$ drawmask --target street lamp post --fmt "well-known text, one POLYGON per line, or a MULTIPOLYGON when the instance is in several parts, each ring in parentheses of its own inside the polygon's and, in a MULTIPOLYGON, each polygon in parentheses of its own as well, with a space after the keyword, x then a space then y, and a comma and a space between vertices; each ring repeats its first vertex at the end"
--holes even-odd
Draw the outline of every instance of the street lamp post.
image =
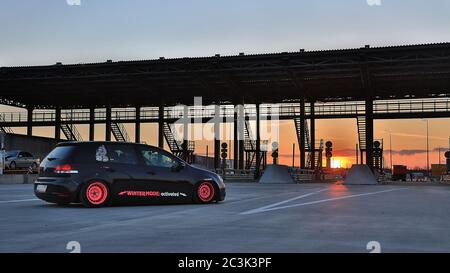
POLYGON ((427 158, 427 165, 426 170, 427 168, 427 173, 428 177, 430 175, 429 162, 429 120, 427 119, 423 121, 426 121, 427 125, 426 132, 427 130, 426 142, 426 146, 427 146, 426 150, 427 158))
POLYGON ((393 154, 392 147, 392 133, 390 132, 389 131, 390 135, 390 159, 391 171, 393 167, 393 157, 392 152, 393 154))

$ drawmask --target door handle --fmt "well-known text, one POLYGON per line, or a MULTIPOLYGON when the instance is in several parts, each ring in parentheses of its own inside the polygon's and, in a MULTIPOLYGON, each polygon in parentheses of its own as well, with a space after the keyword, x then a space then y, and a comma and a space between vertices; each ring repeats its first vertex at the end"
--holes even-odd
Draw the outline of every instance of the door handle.
POLYGON ((147 174, 152 175, 156 175, 156 173, 152 171, 148 171, 147 174))

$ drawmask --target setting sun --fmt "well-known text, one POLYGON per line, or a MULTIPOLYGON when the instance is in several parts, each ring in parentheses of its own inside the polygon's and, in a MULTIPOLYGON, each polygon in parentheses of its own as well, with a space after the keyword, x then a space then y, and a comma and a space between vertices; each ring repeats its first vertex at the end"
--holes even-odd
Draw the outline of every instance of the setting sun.
POLYGON ((333 159, 331 163, 331 167, 334 168, 341 168, 342 166, 342 161, 337 159, 333 159))
POLYGON ((331 168, 348 168, 349 162, 349 160, 343 157, 336 157, 332 159, 331 164, 331 168))

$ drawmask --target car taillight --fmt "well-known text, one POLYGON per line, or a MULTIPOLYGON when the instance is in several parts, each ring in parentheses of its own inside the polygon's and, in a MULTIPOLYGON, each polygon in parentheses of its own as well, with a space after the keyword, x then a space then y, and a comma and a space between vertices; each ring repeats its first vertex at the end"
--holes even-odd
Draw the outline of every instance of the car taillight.
POLYGON ((60 174, 74 174, 78 173, 78 170, 74 170, 72 166, 69 164, 65 164, 63 165, 57 165, 55 168, 55 173, 60 174))

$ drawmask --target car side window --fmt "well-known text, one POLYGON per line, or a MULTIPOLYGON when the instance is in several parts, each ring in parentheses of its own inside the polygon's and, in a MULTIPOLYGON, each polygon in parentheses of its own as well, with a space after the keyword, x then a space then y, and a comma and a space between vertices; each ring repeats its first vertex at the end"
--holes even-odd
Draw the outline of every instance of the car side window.
POLYGON ((33 157, 30 153, 26 152, 23 152, 24 157, 33 157))
POLYGON ((161 151, 145 148, 140 148, 141 155, 143 156, 144 161, 147 166, 162 167, 167 168, 171 168, 177 165, 177 161, 173 158, 165 154, 160 152, 161 151))
POLYGON ((101 145, 97 147, 96 154, 96 161, 105 162, 136 165, 138 162, 134 147, 131 145, 119 145, 113 144, 111 145, 101 145))

